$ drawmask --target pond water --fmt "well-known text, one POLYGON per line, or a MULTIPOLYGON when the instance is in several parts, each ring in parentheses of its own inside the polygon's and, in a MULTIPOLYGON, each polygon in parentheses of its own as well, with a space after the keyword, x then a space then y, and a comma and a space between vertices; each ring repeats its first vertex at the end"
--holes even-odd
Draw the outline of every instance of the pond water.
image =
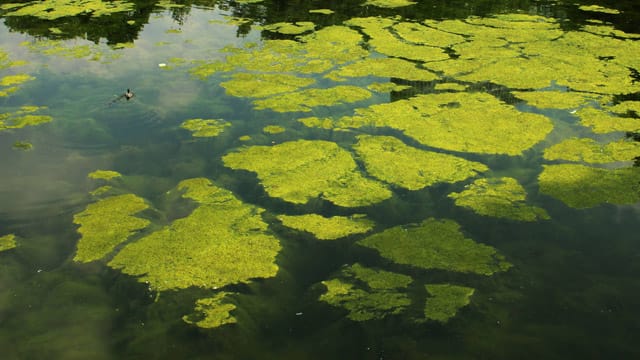
POLYGON ((640 331, 640 49, 640 12, 634 1, 297 1, 154 1, 2 0, 0 36, 0 343, 4 359, 561 359, 639 358, 635 337, 640 331))

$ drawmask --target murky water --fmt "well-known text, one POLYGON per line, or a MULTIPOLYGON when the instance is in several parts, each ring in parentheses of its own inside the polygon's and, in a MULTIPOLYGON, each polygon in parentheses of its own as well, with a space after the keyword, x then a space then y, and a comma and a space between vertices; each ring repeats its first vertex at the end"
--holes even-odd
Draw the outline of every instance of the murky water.
MULTIPOLYGON (((0 251, 0 345, 3 359, 562 359, 638 358, 635 336, 640 330, 640 210, 639 143, 632 138, 640 131, 640 96, 637 55, 640 13, 633 1, 578 4, 548 1, 422 1, 394 8, 391 2, 268 1, 124 2, 130 7, 79 11, 72 6, 59 16, 51 10, 19 17, 10 1, 2 1, 1 50, 12 60, 29 61, 21 66, 0 66, 1 77, 24 73, 33 77, 0 99, 0 237, 15 234, 16 248, 0 251), (322 225, 315 236, 285 223, 283 216, 312 215, 366 220, 370 228, 322 240, 321 231, 339 225, 322 225), (90 206, 123 194, 133 194, 149 207, 134 215, 119 207, 97 216, 108 219, 94 228, 76 219, 90 206), (206 314, 194 304, 224 292, 233 322, 210 328, 196 325, 206 314), (95 261, 82 262, 77 256, 81 242, 120 231, 127 233, 95 261), (580 95, 578 105, 541 105, 526 95, 554 91, 580 95), (201 137, 180 126, 188 119, 209 119, 225 125, 217 136, 201 137), (22 106, 42 106, 34 114, 52 116, 50 123, 12 128, 22 106), (451 195, 475 188, 486 177, 488 198, 469 200, 486 211, 456 203, 451 195), (472 289, 472 296, 447 298, 436 306, 436 283, 472 289), (570 138, 591 139, 601 145, 587 150, 572 143, 555 159, 547 149, 570 138), (219 194, 178 184, 194 178, 207 178, 219 194), (119 172, 115 181, 89 178, 97 169, 119 172), (563 163, 575 167, 550 181, 543 176, 563 163), (147 220, 149 225, 127 231, 127 215, 147 220), (442 244, 426 242, 448 232, 443 223, 459 226, 442 244), (421 165, 422 157, 450 155, 432 168, 421 165), (200 246, 201 236, 223 239, 190 254, 188 248, 200 246), (372 157, 365 146, 374 139, 387 139, 372 157), (149 242, 148 256, 133 257, 135 245, 149 242), (200 223, 188 223, 198 211, 215 214, 200 223), (398 244, 384 250, 370 244, 394 238, 398 244), (573 50, 564 55, 548 45, 561 41, 573 50), (499 195, 503 177, 518 185, 499 195), (320 128, 298 120, 313 117, 326 121, 320 128), (389 67, 377 67, 379 59, 401 59, 389 67), (489 248, 492 253, 475 263, 472 257, 489 248), (185 243, 168 254, 162 248, 181 241, 185 243), (136 94, 130 101, 120 97, 128 87, 136 94), (588 44, 613 44, 601 53, 588 44), (601 111, 592 124, 586 109, 601 111), (466 248, 455 238, 459 234, 474 246, 466 248), (32 144, 31 150, 20 150, 17 141, 32 144), (389 90, 375 90, 373 83, 386 83, 389 90), (223 219, 237 217, 227 230, 223 219), (93 192, 102 185, 112 186, 103 193, 93 192), (527 121, 511 129, 524 113, 527 121), (389 104, 407 104, 400 111, 389 104)), ((13 87, 7 79, 0 91, 13 87)))

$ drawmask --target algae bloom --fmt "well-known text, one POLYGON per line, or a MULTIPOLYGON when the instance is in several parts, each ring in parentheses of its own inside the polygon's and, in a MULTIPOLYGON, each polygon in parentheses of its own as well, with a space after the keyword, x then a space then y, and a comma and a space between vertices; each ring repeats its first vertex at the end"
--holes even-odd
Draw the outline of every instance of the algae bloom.
POLYGON ((484 164, 467 160, 451 155, 422 150, 408 146, 398 139, 390 136, 380 136, 360 135, 354 148, 361 159, 364 163, 368 173, 379 179, 391 184, 395 184, 411 190, 417 190, 439 182, 455 182, 463 180, 488 170, 484 164))
POLYGON ((181 128, 191 131, 194 137, 215 137, 224 131, 225 128, 231 126, 231 124, 223 120, 213 119, 202 119, 198 118, 196 119, 190 119, 186 120, 181 124, 181 128))
POLYGON ((233 293, 225 292, 220 292, 213 296, 213 297, 198 299, 193 314, 183 316, 182 319, 187 323, 195 325, 201 328, 207 328, 207 329, 219 327, 226 324, 232 324, 237 322, 236 318, 229 313, 237 307, 227 299, 233 293))
POLYGON ((574 208, 589 208, 603 203, 620 204, 633 204, 640 201, 640 168, 634 167, 615 169, 596 168, 577 164, 561 164, 557 165, 545 165, 543 170, 539 177, 540 191, 562 201, 567 205, 574 208))
POLYGON ((451 318, 455 316, 459 309, 469 304, 471 297, 475 291, 473 288, 449 284, 429 284, 424 286, 431 296, 427 298, 424 312, 425 318, 445 323, 451 318))
POLYGON ((133 216, 149 207, 143 199, 132 194, 125 194, 105 198, 88 205, 86 209, 74 216, 74 223, 80 225, 78 232, 82 235, 77 245, 77 250, 74 260, 80 262, 89 262, 101 259, 114 250, 116 246, 125 241, 136 232, 146 227, 150 224, 148 220, 133 216))
POLYGON ((160 291, 192 287, 215 288, 237 283, 247 283, 256 278, 266 278, 275 276, 278 268, 274 260, 281 248, 279 241, 267 232, 267 225, 260 216, 262 209, 243 203, 227 190, 217 187, 205 178, 183 180, 178 186, 178 190, 185 191, 183 196, 195 201, 200 205, 187 216, 176 220, 161 229, 128 244, 118 252, 108 265, 132 276, 138 276, 139 281, 148 281, 151 288, 160 291))
POLYGON ((279 215, 277 218, 287 227, 311 233, 317 238, 321 240, 332 240, 351 235, 365 233, 369 231, 373 228, 374 224, 371 220, 366 219, 363 215, 353 215, 349 217, 339 216, 335 216, 328 218, 315 214, 308 214, 304 215, 293 216, 289 215, 279 215))
POLYGON ((460 230, 460 225, 454 221, 449 219, 439 220, 431 218, 412 226, 396 226, 358 241, 359 245, 377 250, 380 255, 400 264, 404 264, 427 269, 438 269, 466 273, 474 273, 484 275, 489 275, 509 269, 511 266, 497 250, 492 247, 478 243, 465 237, 460 230))
POLYGON ((367 206, 390 198, 392 194, 384 185, 364 177, 358 172, 356 163, 349 153, 333 142, 323 141, 298 140, 271 146, 254 146, 240 149, 239 151, 227 154, 222 158, 225 166, 235 169, 241 169, 255 172, 269 195, 292 203, 303 204, 314 198, 322 198, 340 206, 348 207, 367 206))
POLYGON ((16 243, 16 236, 13 234, 6 234, 8 235, 0 236, 0 252, 11 249, 15 248, 17 244, 16 243))
POLYGON ((541 219, 549 219, 549 216, 544 209, 526 204, 526 193, 524 188, 518 183, 516 179, 505 177, 500 178, 484 179, 477 180, 463 191, 459 193, 452 193, 448 196, 454 199, 456 205, 469 208, 481 215, 511 219, 521 221, 535 221, 541 219))
POLYGON ((348 311, 348 318, 355 321, 364 321, 383 318, 388 315, 397 314, 405 310, 410 305, 411 301, 407 294, 403 291, 412 281, 411 277, 401 274, 380 270, 368 268, 356 263, 342 270, 338 277, 321 282, 326 288, 326 292, 320 296, 319 300, 334 306, 342 307, 348 311))

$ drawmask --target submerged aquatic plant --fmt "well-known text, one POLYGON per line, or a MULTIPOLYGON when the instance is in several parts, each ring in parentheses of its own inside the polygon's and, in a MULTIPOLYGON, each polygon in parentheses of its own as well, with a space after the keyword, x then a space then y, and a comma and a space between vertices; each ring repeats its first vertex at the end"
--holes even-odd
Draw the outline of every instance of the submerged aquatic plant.
POLYGON ((93 179, 105 180, 108 181, 113 179, 123 177, 121 176, 123 175, 118 172, 110 170, 97 170, 88 174, 88 178, 93 179))
POLYGON ((356 263, 342 270, 338 277, 321 282, 326 288, 326 292, 320 296, 319 300, 334 306, 342 307, 348 311, 348 318, 355 321, 364 321, 383 318, 388 315, 397 314, 403 311, 410 305, 411 301, 407 294, 403 291, 412 281, 411 277, 401 274, 380 270, 368 268, 356 263))
POLYGON ((319 197, 340 206, 348 207, 367 206, 384 200, 391 197, 391 192, 383 185, 377 182, 366 178, 357 171, 357 165, 349 153, 333 142, 321 141, 298 140, 271 146, 253 146, 241 149, 223 156, 225 166, 235 169, 241 169, 255 172, 269 195, 290 202, 300 204, 306 203, 311 199, 319 197))
POLYGON ((13 149, 17 150, 28 151, 32 149, 33 149, 33 145, 31 143, 24 141, 16 141, 12 146, 13 149))
POLYGON ((539 177, 540 191, 560 200, 570 207, 577 208, 589 208, 603 203, 618 204, 634 204, 640 200, 640 168, 634 167, 615 169, 596 168, 577 164, 560 164, 556 165, 545 165, 543 170, 539 177))
POLYGON ((215 119, 202 119, 198 118, 196 119, 190 119, 186 120, 181 124, 181 128, 188 130, 192 132, 192 136, 197 137, 215 137, 224 131, 228 127, 232 124, 223 120, 215 119))
POLYGON ((549 216, 544 209, 526 204, 526 193, 524 188, 515 179, 507 177, 502 178, 480 179, 469 185, 462 192, 449 194, 449 197, 454 199, 456 205, 469 208, 481 215, 490 216, 500 218, 506 218, 521 221, 535 221, 541 219, 549 219, 549 216))
POLYGON ((9 234, 1 236, 0 237, 0 252, 15 248, 17 246, 16 241, 16 236, 13 234, 9 234))
POLYGON ((445 323, 451 318, 455 316, 459 309, 469 304, 471 296, 474 294, 475 290, 469 287, 449 284, 427 284, 425 287, 430 296, 426 300, 424 312, 426 319, 433 320, 445 323))
POLYGON ((234 293, 224 292, 216 293, 213 297, 198 299, 193 314, 183 316, 182 319, 187 323, 195 325, 201 328, 215 328, 223 325, 236 323, 238 320, 229 313, 236 309, 236 305, 228 301, 228 297, 234 293))
POLYGON ((309 232, 317 238, 321 240, 332 240, 351 235, 365 233, 373 229, 374 223, 363 215, 353 215, 349 217, 339 216, 335 216, 328 218, 315 214, 307 214, 305 215, 278 215, 277 218, 282 222, 284 226, 298 230, 309 232))
POLYGON ((359 245, 377 250, 380 255, 400 264, 404 264, 427 269, 437 269, 467 273, 474 273, 488 276, 500 271, 507 271, 511 266, 495 248, 482 244, 477 243, 470 239, 466 238, 455 221, 447 219, 440 220, 429 218, 421 223, 410 226, 396 226, 358 241, 359 245))

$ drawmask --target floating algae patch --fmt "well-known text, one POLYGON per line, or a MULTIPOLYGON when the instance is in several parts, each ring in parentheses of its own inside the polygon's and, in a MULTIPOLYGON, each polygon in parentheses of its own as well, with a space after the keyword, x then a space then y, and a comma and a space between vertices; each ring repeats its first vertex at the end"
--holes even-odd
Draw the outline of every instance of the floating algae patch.
POLYGON ((23 106, 12 112, 4 113, 0 113, 0 130, 17 129, 29 126, 35 126, 52 121, 52 117, 47 115, 36 115, 31 113, 47 108, 46 107, 30 106, 23 106))
POLYGON ((471 296, 473 295, 475 290, 473 288, 449 284, 429 284, 424 286, 430 295, 426 300, 424 312, 426 319, 433 320, 444 323, 456 315, 459 309, 469 304, 471 296))
POLYGON ((591 163, 606 163, 626 161, 631 161, 640 156, 640 143, 623 139, 617 141, 604 144, 598 142, 590 138, 569 138, 544 150, 544 158, 547 160, 562 160, 591 163))
POLYGON ((451 46, 456 56, 449 60, 426 63, 426 67, 463 81, 488 81, 516 89, 539 89, 554 85, 567 87, 573 90, 603 94, 616 94, 638 92, 640 85, 633 80, 631 69, 639 67, 637 56, 631 55, 640 51, 640 44, 629 39, 600 35, 583 31, 563 31, 556 20, 537 16, 507 14, 489 18, 477 18, 471 17, 465 20, 427 21, 426 24, 439 30, 453 32, 465 36, 468 41, 451 46))
POLYGON ((277 112, 310 112, 314 107, 323 106, 331 106, 340 104, 351 103, 368 99, 372 95, 368 90, 354 86, 344 85, 323 89, 307 89, 296 92, 277 95, 269 98, 254 101, 255 108, 259 110, 264 109, 270 109, 277 112))
POLYGON ((377 82, 369 85, 367 87, 369 90, 382 93, 394 92, 398 92, 411 88, 411 86, 405 85, 399 85, 392 82, 388 82, 382 83, 377 82))
POLYGON ((224 156, 223 161, 227 167, 255 172, 269 195, 292 203, 303 204, 314 198, 321 198, 329 201, 339 206, 350 207, 365 206, 380 202, 391 197, 391 192, 383 185, 375 181, 363 177, 358 170, 355 161, 347 151, 339 147, 336 143, 325 141, 298 140, 271 146, 255 146, 244 148, 224 156))
POLYGON ((330 9, 311 9, 313 10, 309 10, 309 13, 317 14, 330 15, 334 13, 334 11, 330 9))
POLYGON ((396 226, 370 236, 357 242, 362 246, 377 250, 382 256, 400 264, 404 264, 427 269, 437 269, 467 273, 474 273, 488 276, 500 271, 505 271, 512 266, 492 247, 477 243, 470 239, 466 238, 460 230, 460 225, 452 220, 447 219, 439 220, 430 218, 414 226, 396 226))
POLYGON ((577 164, 561 164, 557 165, 545 165, 543 170, 539 177, 540 191, 560 200, 570 207, 577 208, 590 208, 604 203, 617 204, 633 204, 640 201, 640 168, 634 167, 615 169, 596 168, 577 164))
POLYGON ((27 74, 17 74, 13 75, 9 75, 5 76, 0 79, 0 86, 10 86, 19 85, 25 82, 30 81, 35 79, 35 78, 27 74))
POLYGON ((629 113, 634 113, 635 117, 640 117, 640 101, 623 101, 617 104, 607 107, 608 110, 618 114, 625 115, 629 113))
POLYGON ((223 325, 236 323, 238 320, 229 313, 236 309, 236 305, 228 301, 227 298, 234 293, 220 292, 213 296, 213 297, 198 299, 193 314, 183 316, 182 319, 187 323, 203 328, 216 328, 223 325))
POLYGON ((342 270, 338 277, 321 282, 328 289, 320 296, 319 300, 334 306, 343 308, 348 311, 348 318, 355 321, 365 321, 375 319, 381 319, 388 315, 397 314, 405 310, 411 302, 407 294, 403 291, 412 281, 411 277, 386 271, 367 268, 357 263, 342 270))
POLYGON ((8 235, 0 236, 0 252, 15 248, 17 246, 16 241, 16 236, 13 234, 6 234, 8 235))
POLYGON ((88 174, 88 178, 93 179, 97 179, 104 180, 108 181, 113 179, 122 177, 122 175, 118 172, 110 170, 97 170, 88 174))
POLYGON ((86 59, 90 61, 99 61, 103 63, 107 63, 120 57, 121 54, 110 50, 103 46, 90 43, 77 45, 73 45, 67 41, 47 39, 39 39, 32 41, 25 41, 19 45, 27 47, 30 51, 49 55, 60 56, 69 59, 86 59))
POLYGON ((584 126, 590 127, 594 133, 606 133, 619 131, 632 132, 640 131, 640 118, 627 117, 623 117, 618 114, 613 114, 605 110, 596 109, 592 107, 588 107, 578 110, 576 114, 581 118, 580 123, 584 126))
POLYGON ((449 197, 455 199, 455 205, 470 208, 475 212, 482 215, 500 218, 504 218, 522 221, 535 221, 541 219, 549 219, 549 216, 544 209, 526 204, 526 193, 524 188, 515 179, 506 177, 501 178, 479 179, 470 185, 468 185, 463 192, 449 194, 449 197))
POLYGON ((310 85, 314 84, 315 80, 311 78, 304 78, 289 74, 260 74, 238 73, 232 75, 232 79, 228 81, 219 84, 226 89, 227 94, 238 97, 244 97, 261 98, 283 93, 291 92, 310 85))
POLYGON ((150 224, 148 220, 133 216, 149 207, 143 199, 132 194, 125 194, 105 198, 88 205, 84 211, 74 215, 74 223, 81 226, 77 229, 81 236, 77 244, 77 250, 74 260, 80 262, 89 262, 101 259, 113 251, 116 246, 125 241, 134 233, 146 227, 150 224))
POLYGON ((360 61, 345 65, 325 76, 335 80, 339 80, 343 77, 360 77, 373 76, 387 78, 396 78, 414 81, 431 81, 437 79, 437 76, 431 72, 417 67, 416 64, 406 60, 394 58, 369 58, 360 61))
POLYGON ((576 92, 550 91, 530 91, 526 92, 516 91, 511 93, 518 98, 526 101, 529 105, 540 108, 567 109, 577 108, 589 102, 597 99, 596 95, 592 94, 576 92))
POLYGON ((30 143, 25 141, 16 141, 12 146, 13 149, 15 150, 28 151, 33 149, 33 144, 30 143))
POLYGON ((298 123, 299 122, 310 128, 318 128, 322 129, 331 130, 335 128, 335 122, 333 118, 329 118, 307 117, 298 119, 298 123))
POLYGON ((581 11, 595 12, 611 14, 620 14, 620 11, 616 9, 607 8, 599 5, 582 5, 578 7, 581 11))
POLYGON ((407 145, 398 139, 390 136, 379 136, 361 135, 357 137, 358 141, 354 148, 360 159, 364 162, 367 172, 380 180, 412 190, 417 190, 441 182, 457 182, 475 176, 479 173, 487 171, 488 167, 481 163, 470 161, 451 155, 422 150, 407 145))
POLYGON ((183 196, 195 200, 199 205, 192 213, 185 217, 176 220, 163 228, 127 245, 109 262, 109 266, 136 277, 141 282, 148 282, 152 288, 159 291, 188 288, 194 286, 204 288, 216 288, 238 283, 247 283, 256 278, 266 278, 275 276, 278 270, 275 259, 281 248, 279 241, 273 236, 267 233, 267 224, 260 218, 263 209, 241 202, 229 191, 213 185, 209 180, 201 178, 185 180, 178 185, 178 189, 186 191, 183 196))
POLYGON ((367 0, 366 2, 361 5, 366 6, 373 6, 385 8, 395 8, 408 6, 416 4, 416 2, 415 1, 405 0, 367 0))
POLYGON ((524 151, 544 139, 554 126, 549 119, 539 114, 524 113, 486 93, 442 93, 416 96, 409 99, 396 101, 391 103, 373 105, 367 108, 357 109, 355 116, 338 119, 336 126, 343 128, 356 128, 366 126, 389 127, 403 131, 408 136, 425 145, 455 151, 494 154, 520 155, 524 151))
POLYGON ((346 25, 361 28, 364 33, 369 37, 368 44, 372 46, 375 51, 388 56, 425 62, 445 60, 449 59, 449 55, 446 54, 443 48, 410 43, 396 36, 391 30, 392 26, 396 23, 392 19, 376 17, 370 17, 366 18, 352 18, 345 22, 346 25))
POLYGON ((181 124, 181 128, 188 130, 192 132, 192 136, 197 137, 215 137, 224 131, 225 128, 231 126, 231 124, 223 120, 215 119, 202 119, 198 118, 196 119, 189 119, 185 121, 181 124))
POLYGON ((418 44, 430 46, 443 47, 448 47, 458 43, 462 43, 466 41, 466 38, 460 35, 449 32, 443 31, 417 23, 407 22, 402 22, 392 26, 394 32, 407 41, 418 44))
POLYGON ((277 134, 285 132, 286 130, 284 127, 275 125, 268 125, 263 128, 263 132, 269 134, 277 134))
POLYGON ((133 3, 125 1, 115 0, 108 1, 96 0, 45 0, 41 1, 34 1, 19 3, 11 3, 3 4, 0 9, 5 10, 3 16, 31 16, 46 20, 54 20, 64 17, 68 17, 80 15, 88 15, 92 17, 97 17, 114 14, 119 12, 132 11, 135 7, 133 3))
POLYGON ((328 218, 315 214, 308 214, 304 215, 293 216, 287 215, 278 215, 277 218, 281 221, 284 226, 298 230, 308 232, 314 235, 317 239, 324 240, 334 240, 343 237, 355 234, 361 234, 369 231, 374 227, 374 223, 370 220, 366 219, 364 215, 353 215, 348 217, 342 216, 335 216, 328 218))
POLYGON ((312 22, 297 22, 293 23, 285 22, 280 22, 262 26, 262 29, 273 32, 284 34, 293 35, 300 34, 311 31, 315 29, 315 24, 312 22))

